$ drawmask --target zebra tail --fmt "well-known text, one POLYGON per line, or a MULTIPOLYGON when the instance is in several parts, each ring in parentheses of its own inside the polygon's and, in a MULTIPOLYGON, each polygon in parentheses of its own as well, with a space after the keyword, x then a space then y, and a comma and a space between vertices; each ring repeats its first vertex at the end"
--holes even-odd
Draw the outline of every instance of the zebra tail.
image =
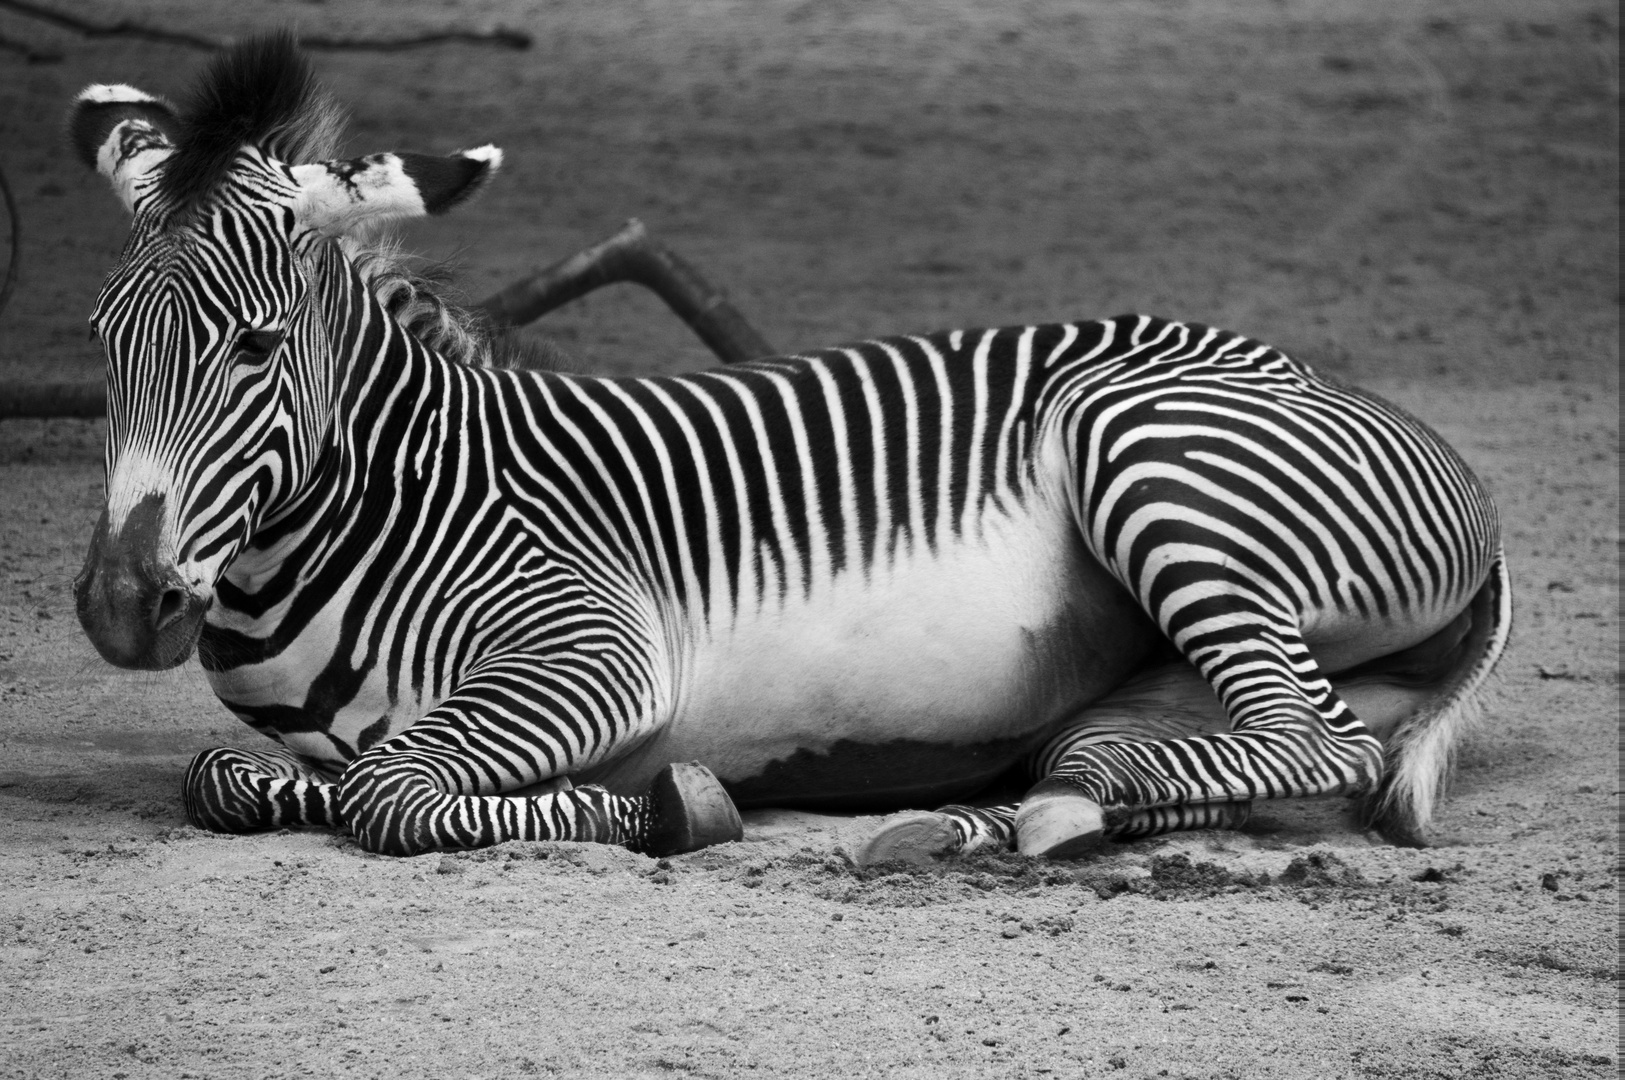
POLYGON ((1425 831, 1452 770, 1456 748, 1482 715, 1486 683, 1509 642, 1512 625, 1512 586, 1504 552, 1498 551, 1488 578, 1471 602, 1472 627, 1438 694, 1401 723, 1386 742, 1384 777, 1376 792, 1366 799, 1361 810, 1362 821, 1396 846, 1427 847, 1425 831))

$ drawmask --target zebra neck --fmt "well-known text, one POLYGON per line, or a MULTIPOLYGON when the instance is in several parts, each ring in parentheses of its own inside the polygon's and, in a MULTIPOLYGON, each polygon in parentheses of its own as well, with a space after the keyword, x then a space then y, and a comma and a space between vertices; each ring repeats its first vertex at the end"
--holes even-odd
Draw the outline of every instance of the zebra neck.
POLYGON ((220 584, 219 600, 244 614, 266 611, 319 578, 335 585, 375 558, 378 547, 405 516, 422 511, 448 449, 463 441, 458 430, 466 421, 467 382, 473 371, 445 359, 413 338, 376 303, 360 279, 353 279, 354 291, 369 302, 329 304, 329 327, 336 371, 332 415, 324 442, 303 485, 281 504, 272 509, 220 584))

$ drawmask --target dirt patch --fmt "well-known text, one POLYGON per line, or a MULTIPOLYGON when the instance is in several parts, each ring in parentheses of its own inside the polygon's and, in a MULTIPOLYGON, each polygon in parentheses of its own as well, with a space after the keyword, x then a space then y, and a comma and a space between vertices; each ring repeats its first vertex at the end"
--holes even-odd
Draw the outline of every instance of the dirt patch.
MULTIPOLYGON (((1582 2, 1169 3, 1161 0, 914 7, 833 3, 529 5, 483 0, 404 8, 339 0, 222 5, 160 0, 140 17, 223 35, 293 22, 334 34, 509 23, 536 36, 527 54, 454 46, 396 54, 319 54, 317 68, 355 114, 353 151, 502 144, 508 165, 488 197, 411 235, 426 252, 462 255, 473 296, 602 237, 635 214, 724 285, 773 342, 792 349, 886 332, 1149 311, 1251 332, 1386 395, 1438 427, 1497 493, 1516 582, 1519 624, 1483 726, 1469 742, 1428 851, 1386 848, 1347 823, 1339 800, 1258 808, 1246 832, 1142 840, 1074 865, 1002 857, 856 871, 847 859, 877 819, 753 812, 742 842, 662 862, 614 848, 543 844, 388 861, 320 833, 214 837, 182 825, 179 776, 196 749, 257 740, 218 708, 194 668, 151 677, 107 671, 80 636, 67 589, 100 506, 100 423, 0 422, 0 1073, 0 1077, 569 1076, 1607 1077, 1616 1073, 1618 531, 1617 24, 1613 6, 1582 2)), ((24 282, 0 323, 0 378, 100 378, 83 320, 126 235, 120 210, 58 141, 64 106, 85 83, 116 80, 173 95, 200 57, 153 43, 82 38, 0 11, 0 34, 61 55, 37 64, 0 44, 0 160, 24 212, 24 282)), ((646 295, 616 289, 546 321, 546 331, 596 371, 678 371, 706 353, 646 295)))

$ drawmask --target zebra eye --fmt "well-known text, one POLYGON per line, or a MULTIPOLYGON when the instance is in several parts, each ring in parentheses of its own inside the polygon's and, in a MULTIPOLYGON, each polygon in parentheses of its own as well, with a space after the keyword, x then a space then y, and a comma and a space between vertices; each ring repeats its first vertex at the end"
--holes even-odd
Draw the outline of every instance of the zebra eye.
POLYGON ((238 336, 235 347, 238 355, 252 362, 262 361, 270 356, 282 342, 284 335, 282 331, 272 330, 245 330, 238 336))

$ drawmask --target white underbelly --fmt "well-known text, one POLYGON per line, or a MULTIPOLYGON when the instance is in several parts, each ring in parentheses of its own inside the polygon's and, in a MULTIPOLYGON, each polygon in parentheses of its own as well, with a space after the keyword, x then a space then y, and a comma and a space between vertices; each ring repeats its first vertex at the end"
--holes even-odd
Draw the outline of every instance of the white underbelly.
POLYGON ((690 643, 678 664, 673 715, 649 742, 598 775, 633 790, 659 762, 700 759, 727 782, 760 776, 768 765, 832 753, 836 746, 894 748, 897 769, 908 770, 912 743, 938 748, 1008 746, 1011 754, 1121 679, 1154 633, 1127 596, 1084 553, 1069 520, 1049 510, 1027 516, 984 518, 980 534, 929 550, 919 546, 865 572, 848 571, 815 585, 808 595, 747 605, 729 620, 691 628, 690 643))
POLYGON ((850 573, 815 590, 810 597, 746 612, 725 629, 697 645, 684 673, 675 723, 703 723, 726 739, 728 733, 749 731, 760 741, 764 721, 784 746, 808 746, 808 735, 822 731, 829 740, 858 733, 880 741, 919 734, 923 722, 940 738, 959 742, 997 732, 1012 734, 1031 725, 1036 639, 1056 622, 1062 605, 1062 576, 1054 564, 1039 570, 1025 559, 1000 559, 987 549, 964 546, 935 555, 917 555, 865 576, 850 573))

